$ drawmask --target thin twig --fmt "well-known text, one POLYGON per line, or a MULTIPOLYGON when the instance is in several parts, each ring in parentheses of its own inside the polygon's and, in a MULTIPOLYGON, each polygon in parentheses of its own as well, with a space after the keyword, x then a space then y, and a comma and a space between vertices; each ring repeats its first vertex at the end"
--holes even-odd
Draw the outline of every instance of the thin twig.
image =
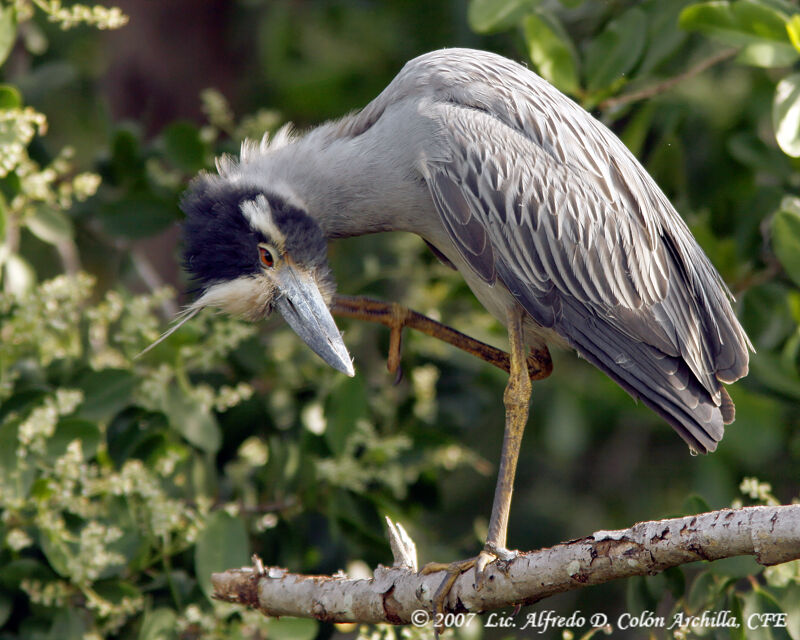
POLYGON ((606 99, 599 104, 600 110, 610 110, 634 102, 647 99, 670 90, 674 87, 688 79, 698 75, 713 66, 732 57, 740 50, 736 48, 730 48, 717 53, 691 67, 687 71, 646 88, 606 99))
POLYGON ((81 264, 80 259, 75 241, 71 238, 60 241, 55 245, 63 268, 66 274, 73 276, 77 274, 81 269, 81 264))
MULTIPOLYGON (((137 272, 144 283, 152 293, 167 285, 144 252, 138 249, 129 249, 129 254, 133 264, 137 272)), ((162 309, 167 317, 173 317, 178 314, 179 310, 178 306, 173 298, 166 298, 162 304, 162 309)))

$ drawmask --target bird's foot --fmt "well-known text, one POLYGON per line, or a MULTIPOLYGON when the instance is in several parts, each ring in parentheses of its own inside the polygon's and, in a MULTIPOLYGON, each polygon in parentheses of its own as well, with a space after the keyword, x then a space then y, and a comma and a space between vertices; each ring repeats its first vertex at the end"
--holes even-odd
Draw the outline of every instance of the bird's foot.
MULTIPOLYGON (((474 568, 476 577, 475 588, 479 589, 483 586, 486 575, 486 568, 495 561, 508 562, 517 557, 518 553, 488 542, 478 556, 464 560, 447 563, 430 562, 421 568, 420 573, 426 575, 445 571, 446 575, 435 592, 433 599, 435 620, 442 620, 446 601, 452 588, 459 576, 474 568)), ((443 629, 441 625, 434 625, 437 636, 443 629)))
MULTIPOLYGON (((394 303, 388 303, 367 298, 335 295, 331 307, 331 312, 337 316, 378 323, 391 328, 389 355, 387 359, 387 369, 398 377, 401 373, 401 362, 402 330, 407 327, 448 343, 489 363, 507 372, 510 372, 510 359, 507 353, 470 337, 423 314, 394 303)), ((553 368, 546 346, 539 349, 532 349, 527 358, 527 363, 530 379, 535 380, 542 379, 548 376, 553 368)))

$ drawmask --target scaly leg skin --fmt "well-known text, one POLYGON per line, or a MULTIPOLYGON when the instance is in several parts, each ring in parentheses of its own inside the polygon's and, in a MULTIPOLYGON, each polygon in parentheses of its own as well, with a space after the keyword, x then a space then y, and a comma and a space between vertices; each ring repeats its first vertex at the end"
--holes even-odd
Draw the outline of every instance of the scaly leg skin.
MULTIPOLYGON (((445 601, 458 576, 474 567, 477 587, 481 587, 486 566, 498 559, 506 561, 513 559, 517 554, 506 549, 507 528, 515 474, 522 437, 528 416, 531 385, 526 364, 525 347, 523 340, 522 321, 525 312, 520 306, 508 311, 508 328, 510 347, 510 377, 504 393, 505 417, 505 430, 500 465, 487 538, 484 548, 477 557, 448 564, 431 563, 422 568, 421 573, 429 574, 444 570, 447 574, 434 596, 435 613, 443 613, 445 601)), ((546 354, 549 362, 549 354, 545 349, 539 354, 546 354)))
MULTIPOLYGON (((401 330, 406 327, 414 329, 457 347, 509 373, 511 368, 509 355, 502 351, 472 338, 422 314, 395 303, 388 303, 364 297, 354 297, 335 295, 330 308, 333 315, 383 324, 391 329, 390 346, 387 367, 391 373, 400 373, 401 330)), ((531 352, 527 359, 527 368, 530 379, 543 379, 551 373, 552 366, 547 348, 531 352)))

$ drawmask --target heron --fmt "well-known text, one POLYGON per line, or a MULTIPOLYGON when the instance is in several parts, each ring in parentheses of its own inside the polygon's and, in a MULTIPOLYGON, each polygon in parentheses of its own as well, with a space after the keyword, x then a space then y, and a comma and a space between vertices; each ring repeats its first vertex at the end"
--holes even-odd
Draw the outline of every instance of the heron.
POLYGON ((187 309, 183 322, 204 307, 215 307, 253 321, 277 309, 304 342, 335 369, 352 376, 355 370, 330 311, 334 286, 326 255, 327 240, 381 232, 402 231, 418 234, 443 262, 459 272, 480 303, 508 329, 510 368, 504 399, 506 421, 497 482, 486 543, 476 558, 448 566, 452 575, 474 566, 479 575, 489 563, 514 557, 506 548, 509 512, 520 442, 528 417, 531 384, 526 362, 528 348, 548 360, 548 345, 571 348, 667 421, 694 452, 713 452, 734 415, 734 405, 724 386, 746 376, 751 344, 733 311, 731 292, 697 243, 683 219, 636 158, 606 126, 527 67, 490 52, 451 48, 428 53, 409 61, 385 89, 362 110, 299 135, 287 127, 259 142, 244 141, 238 159, 227 155, 217 160, 217 172, 196 176, 183 198, 185 267, 198 285, 199 295, 187 309))

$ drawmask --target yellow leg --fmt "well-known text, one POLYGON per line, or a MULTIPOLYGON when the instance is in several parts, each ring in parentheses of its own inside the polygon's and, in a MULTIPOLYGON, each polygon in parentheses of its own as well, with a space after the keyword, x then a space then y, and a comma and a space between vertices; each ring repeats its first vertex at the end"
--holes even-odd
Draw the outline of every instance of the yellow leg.
MULTIPOLYGON (((508 330, 510 346, 509 379, 504 394, 505 418, 505 430, 498 477, 485 547, 477 557, 449 564, 431 563, 422 568, 421 573, 427 574, 443 571, 448 573, 434 595, 434 605, 437 613, 443 612, 445 599, 459 575, 474 567, 479 585, 486 566, 498 558, 506 561, 515 555, 505 548, 511 500, 516 469, 523 434, 528 418, 531 384, 523 335, 523 319, 526 312, 519 306, 508 312, 508 330)), ((551 367, 549 353, 545 347, 534 354, 538 362, 545 363, 543 369, 549 373, 551 367)))
POLYGON ((508 313, 508 331, 510 346, 510 375, 504 394, 505 418, 505 429, 499 469, 488 533, 484 552, 478 558, 477 569, 480 574, 492 557, 503 557, 506 553, 507 530, 515 475, 522 439, 528 416, 532 384, 528 375, 522 325, 524 310, 517 306, 508 313))

